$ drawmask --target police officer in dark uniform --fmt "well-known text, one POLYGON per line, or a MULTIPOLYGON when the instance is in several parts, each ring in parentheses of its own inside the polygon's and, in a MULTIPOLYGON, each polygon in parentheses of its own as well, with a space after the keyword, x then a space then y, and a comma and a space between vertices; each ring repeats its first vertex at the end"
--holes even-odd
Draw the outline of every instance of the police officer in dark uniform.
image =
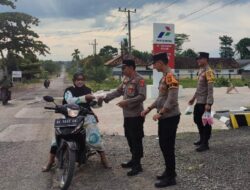
POLYGON ((143 156, 143 145, 142 140, 144 136, 143 125, 144 121, 144 117, 141 117, 140 113, 143 111, 143 102, 146 97, 146 88, 144 79, 136 72, 135 68, 136 68, 134 60, 123 60, 122 67, 122 72, 125 77, 122 83, 114 92, 107 94, 103 100, 107 103, 111 100, 120 96, 123 95, 123 100, 116 104, 123 109, 124 120, 124 124, 125 136, 126 136, 132 157, 130 161, 120 165, 124 168, 132 168, 132 170, 127 173, 128 176, 132 176, 136 175, 141 172, 142 172, 141 159, 143 156))
POLYGON ((167 53, 158 53, 153 56, 153 66, 158 72, 162 72, 163 76, 159 83, 159 95, 155 102, 151 105, 144 111, 140 114, 145 117, 152 109, 157 108, 157 113, 152 117, 156 122, 158 119, 158 128, 159 144, 165 160, 165 170, 162 175, 157 176, 157 179, 161 181, 155 183, 155 187, 159 188, 174 185, 176 184, 175 176, 176 178, 175 165, 175 145, 176 133, 178 125, 180 118, 180 113, 178 101, 178 92, 179 84, 172 72, 170 67, 168 65, 168 60, 167 53))
POLYGON ((209 58, 209 54, 205 52, 200 52, 198 57, 197 58, 197 62, 200 68, 198 75, 198 82, 196 91, 193 97, 189 102, 190 105, 192 105, 196 99, 196 103, 194 107, 194 121, 198 127, 200 139, 196 142, 194 142, 194 145, 199 146, 196 150, 196 151, 200 152, 204 151, 209 150, 209 144, 208 142, 210 138, 211 134, 211 127, 208 123, 204 126, 202 122, 202 115, 203 115, 205 111, 210 112, 211 112, 211 107, 214 101, 213 94, 214 74, 212 70, 209 66, 208 64, 209 58))

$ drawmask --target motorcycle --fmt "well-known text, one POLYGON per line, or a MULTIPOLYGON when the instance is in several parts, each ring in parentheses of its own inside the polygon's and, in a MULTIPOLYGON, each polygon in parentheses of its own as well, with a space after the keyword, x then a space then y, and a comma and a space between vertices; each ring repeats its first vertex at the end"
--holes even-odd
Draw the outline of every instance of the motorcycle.
POLYGON ((7 104, 10 99, 11 101, 11 91, 7 88, 1 88, 0 93, 0 98, 2 102, 3 105, 6 105, 7 104))
MULTIPOLYGON (((46 109, 55 111, 55 113, 59 113, 65 116, 65 118, 55 119, 54 125, 56 137, 57 145, 58 145, 57 152, 56 156, 58 161, 57 166, 59 168, 60 188, 64 190, 68 189, 72 180, 75 168, 75 164, 77 161, 79 166, 87 161, 88 157, 96 153, 86 145, 86 130, 84 127, 84 121, 86 116, 94 113, 88 109, 87 109, 75 104, 71 104, 57 105, 55 102, 53 97, 49 96, 44 96, 43 99, 47 102, 51 102, 55 104, 55 107, 43 107, 46 109)), ((90 103, 91 106, 95 106, 97 103, 95 100, 90 103)))
POLYGON ((46 79, 44 82, 44 86, 47 90, 49 88, 50 82, 50 81, 46 79))

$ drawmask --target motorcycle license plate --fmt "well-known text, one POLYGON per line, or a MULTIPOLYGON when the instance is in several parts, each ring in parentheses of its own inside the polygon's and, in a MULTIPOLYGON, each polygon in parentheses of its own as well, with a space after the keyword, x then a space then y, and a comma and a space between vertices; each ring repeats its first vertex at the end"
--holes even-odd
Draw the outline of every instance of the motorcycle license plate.
POLYGON ((77 126, 78 122, 78 119, 56 119, 55 122, 55 127, 72 127, 77 126))

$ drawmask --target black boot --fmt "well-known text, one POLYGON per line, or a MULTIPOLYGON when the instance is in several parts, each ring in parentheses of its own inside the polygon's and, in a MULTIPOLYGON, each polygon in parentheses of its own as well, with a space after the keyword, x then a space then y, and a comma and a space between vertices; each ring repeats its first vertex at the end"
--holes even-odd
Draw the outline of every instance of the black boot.
POLYGON ((132 168, 134 164, 133 160, 128 161, 130 162, 123 162, 121 165, 122 168, 132 168))
POLYGON ((197 152, 201 152, 209 150, 209 148, 208 144, 201 144, 196 150, 197 152))
POLYGON ((172 178, 168 177, 163 178, 165 179, 160 180, 160 181, 155 183, 155 187, 158 188, 163 188, 164 187, 176 185, 176 182, 175 177, 170 177, 172 178))
MULTIPOLYGON (((167 171, 166 170, 160 175, 158 175, 156 176, 157 180, 161 180, 167 177, 167 171)), ((174 173, 174 177, 178 176, 177 175, 175 171, 174 173)))
POLYGON ((131 172, 130 170, 127 174, 127 176, 133 176, 137 175, 141 172, 143 171, 141 165, 142 164, 137 164, 133 166, 131 172))
POLYGON ((201 145, 201 140, 194 142, 193 144, 197 146, 201 145))

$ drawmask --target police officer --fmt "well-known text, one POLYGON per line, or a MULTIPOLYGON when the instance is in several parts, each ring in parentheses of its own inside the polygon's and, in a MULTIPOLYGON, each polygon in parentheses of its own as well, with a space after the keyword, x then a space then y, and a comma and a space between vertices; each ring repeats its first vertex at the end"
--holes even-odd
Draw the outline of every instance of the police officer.
POLYGON ((134 60, 123 60, 122 67, 122 72, 125 77, 121 85, 113 92, 108 94, 103 100, 107 103, 113 99, 119 97, 123 94, 123 100, 116 104, 123 109, 124 121, 124 126, 125 136, 126 136, 132 157, 130 161, 120 164, 124 168, 131 168, 133 169, 126 174, 129 176, 133 176, 138 174, 142 172, 141 159, 143 156, 143 145, 142 140, 144 136, 143 125, 144 121, 144 117, 141 117, 140 113, 143 111, 143 102, 146 97, 146 88, 144 79, 136 72, 135 68, 136 68, 134 60))
POLYGON ((213 96, 213 95, 214 73, 208 64, 209 58, 209 54, 205 52, 200 52, 198 57, 197 58, 197 62, 200 68, 199 72, 198 73, 198 82, 196 91, 193 97, 189 102, 190 105, 194 105, 193 104, 196 99, 196 103, 194 107, 194 121, 196 124, 198 128, 200 137, 198 141, 193 144, 199 147, 195 150, 199 152, 209 150, 209 144, 208 142, 210 138, 211 134, 211 127, 212 126, 207 123, 204 127, 202 121, 202 115, 203 115, 205 111, 210 112, 211 112, 211 107, 214 101, 213 96))
POLYGON ((159 144, 165 160, 165 170, 162 175, 157 176, 157 179, 161 181, 155 183, 155 187, 159 188, 174 185, 176 184, 175 176, 176 178, 175 165, 175 143, 177 127, 180 119, 180 113, 178 101, 178 89, 179 84, 168 65, 168 60, 167 53, 160 53, 153 55, 153 66, 158 72, 162 72, 163 76, 159 83, 159 93, 158 97, 155 102, 151 105, 144 111, 140 114, 145 117, 152 109, 157 108, 157 113, 152 117, 156 122, 158 119, 158 128, 159 144))

